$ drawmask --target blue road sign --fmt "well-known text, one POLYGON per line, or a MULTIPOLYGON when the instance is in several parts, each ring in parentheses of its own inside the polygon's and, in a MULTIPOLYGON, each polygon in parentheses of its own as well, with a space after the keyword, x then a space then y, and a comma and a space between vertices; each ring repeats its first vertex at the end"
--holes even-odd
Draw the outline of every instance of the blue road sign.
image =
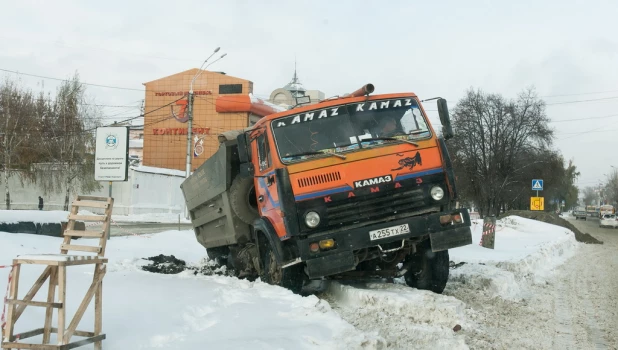
POLYGON ((532 190, 538 191, 543 190, 543 180, 541 179, 533 179, 532 182, 532 190))

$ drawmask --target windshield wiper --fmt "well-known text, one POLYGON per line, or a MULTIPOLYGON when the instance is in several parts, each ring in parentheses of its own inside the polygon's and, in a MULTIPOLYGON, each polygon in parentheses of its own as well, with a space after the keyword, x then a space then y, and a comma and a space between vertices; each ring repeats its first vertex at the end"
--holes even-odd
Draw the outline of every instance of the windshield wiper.
POLYGON ((286 158, 297 157, 301 156, 310 155, 325 155, 334 156, 338 157, 342 159, 348 159, 345 155, 337 153, 326 152, 322 151, 306 151, 308 152, 304 152, 287 156, 283 157, 286 158))
POLYGON ((362 142, 371 141, 381 140, 390 141, 399 141, 407 143, 418 147, 418 144, 412 141, 403 139, 399 139, 392 137, 372 137, 370 138, 364 138, 360 141, 362 142))

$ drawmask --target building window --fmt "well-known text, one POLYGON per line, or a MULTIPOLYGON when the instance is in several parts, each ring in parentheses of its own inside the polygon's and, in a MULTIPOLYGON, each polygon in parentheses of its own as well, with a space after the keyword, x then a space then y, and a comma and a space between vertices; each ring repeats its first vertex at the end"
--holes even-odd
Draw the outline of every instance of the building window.
POLYGON ((242 84, 223 84, 219 85, 219 94, 238 94, 242 93, 242 84))

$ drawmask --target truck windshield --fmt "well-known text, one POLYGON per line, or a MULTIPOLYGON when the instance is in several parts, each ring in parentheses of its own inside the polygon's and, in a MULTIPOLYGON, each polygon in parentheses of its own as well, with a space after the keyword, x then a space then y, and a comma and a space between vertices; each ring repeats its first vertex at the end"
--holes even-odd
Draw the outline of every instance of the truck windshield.
POLYGON ((412 98, 398 98, 349 104, 314 110, 271 121, 276 145, 280 156, 283 162, 291 162, 309 158, 325 156, 325 153, 340 153, 350 152, 363 148, 368 148, 405 141, 413 141, 427 138, 431 136, 428 124, 421 112, 417 101, 412 98))

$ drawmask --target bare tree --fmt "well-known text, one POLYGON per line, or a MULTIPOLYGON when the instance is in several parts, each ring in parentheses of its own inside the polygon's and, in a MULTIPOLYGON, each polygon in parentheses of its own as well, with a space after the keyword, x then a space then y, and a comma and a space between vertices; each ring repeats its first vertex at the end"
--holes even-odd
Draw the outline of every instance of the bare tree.
POLYGON ((7 210, 11 208, 11 203, 9 183, 9 179, 13 173, 22 174, 14 171, 28 167, 27 161, 21 157, 27 154, 24 150, 32 137, 31 132, 34 125, 34 100, 32 92, 23 89, 16 83, 7 78, 0 87, 0 114, 4 120, 0 124, 0 135, 1 137, 3 177, 5 193, 5 206, 7 210))
POLYGON ((43 142, 41 162, 35 165, 34 169, 36 181, 40 183, 46 192, 65 192, 64 210, 68 210, 70 195, 78 191, 89 193, 100 188, 100 184, 94 180, 94 155, 95 131, 100 119, 100 112, 91 104, 86 103, 85 88, 79 81, 79 77, 75 75, 72 79, 65 82, 59 87, 49 113, 41 122, 41 134, 43 138, 43 142))
POLYGON ((593 205, 597 201, 598 197, 597 193, 593 187, 585 187, 583 191, 583 200, 585 205, 593 205))
POLYGON ((524 90, 515 100, 508 100, 498 94, 488 94, 480 90, 469 90, 464 98, 456 104, 453 114, 453 124, 456 134, 451 144, 455 167, 463 197, 476 203, 482 216, 496 214, 506 209, 506 198, 528 198, 522 193, 525 176, 534 165, 546 160, 530 156, 545 150, 551 145, 553 134, 548 125, 549 120, 545 114, 545 106, 532 89, 524 90))
POLYGON ((605 187, 605 193, 609 204, 617 205, 618 203, 618 170, 613 170, 609 176, 608 178, 608 182, 605 187))

